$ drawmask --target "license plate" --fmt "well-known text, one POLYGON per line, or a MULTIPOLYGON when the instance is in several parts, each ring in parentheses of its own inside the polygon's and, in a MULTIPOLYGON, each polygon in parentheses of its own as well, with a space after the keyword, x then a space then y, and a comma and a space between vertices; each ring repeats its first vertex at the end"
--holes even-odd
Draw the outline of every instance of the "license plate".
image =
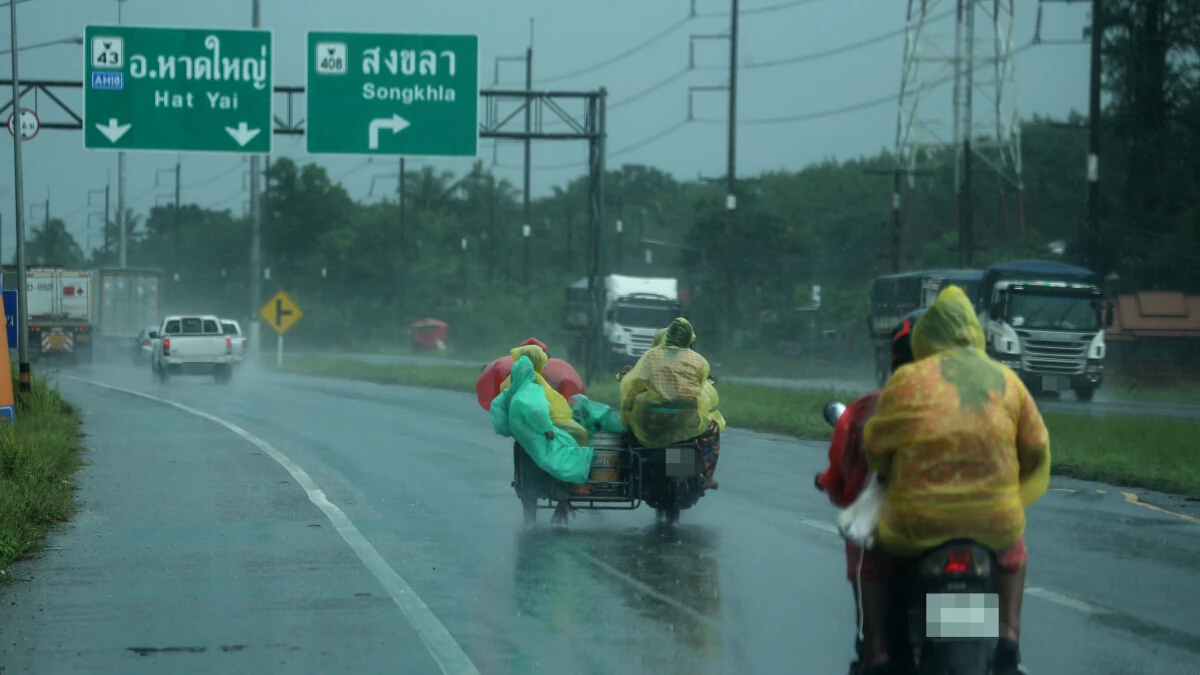
POLYGON ((999 634, 999 599, 996 593, 928 593, 926 597, 926 636, 930 638, 951 639, 972 639, 997 638, 999 634))
POLYGON ((677 447, 669 447, 665 448, 666 475, 670 477, 690 477, 696 474, 695 457, 695 452, 690 446, 685 448, 677 447))
POLYGON ((1042 391, 1065 391, 1070 389, 1070 383, 1069 378, 1061 376, 1042 376, 1042 391))

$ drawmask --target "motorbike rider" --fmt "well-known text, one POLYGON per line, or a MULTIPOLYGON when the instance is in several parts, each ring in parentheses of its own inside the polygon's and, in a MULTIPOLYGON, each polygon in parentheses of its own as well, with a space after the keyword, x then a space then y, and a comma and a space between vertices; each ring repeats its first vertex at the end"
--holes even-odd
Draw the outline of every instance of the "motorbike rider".
POLYGON ((691 348, 697 337, 688 319, 676 318, 665 330, 660 344, 651 348, 640 358, 635 366, 620 378, 621 421, 644 447, 659 447, 691 440, 695 441, 704 463, 705 489, 717 489, 719 484, 713 478, 720 451, 720 434, 726 422, 718 409, 719 397, 709 377, 711 371, 707 360, 691 348))
MULTIPOLYGON (((960 288, 953 286, 944 289, 913 328, 912 349, 916 362, 895 372, 879 395, 876 411, 864 429, 863 448, 870 468, 887 482, 876 534, 878 544, 894 563, 910 560, 955 538, 972 539, 996 552, 999 563, 999 638, 993 663, 994 675, 1015 675, 1022 672, 1019 649, 1020 617, 1027 554, 1024 540, 1025 510, 1044 494, 1049 483, 1050 449, 1048 432, 1032 396, 1015 372, 985 356, 985 336, 970 302, 960 288)), ((869 673, 893 672, 882 638, 867 636, 869 673)), ((882 616, 887 607, 870 609, 882 616)), ((882 599, 865 596, 863 601, 878 602, 882 599)))
MULTIPOLYGON (((829 465, 825 471, 816 475, 816 486, 839 508, 847 508, 856 500, 865 485, 868 472, 867 462, 862 450, 863 429, 875 411, 880 391, 876 390, 863 395, 848 405, 836 425, 829 449, 829 465)), ((911 650, 906 650, 908 637, 903 619, 889 622, 884 616, 859 613, 858 619, 863 630, 855 645, 856 660, 851 664, 850 673, 857 673, 867 659, 866 635, 887 639, 887 646, 877 645, 875 650, 909 656, 906 662, 911 661, 911 650)), ((880 557, 877 551, 864 551, 847 539, 845 545, 847 578, 852 587, 857 613, 863 593, 878 595, 887 593, 884 576, 880 574, 880 557)), ((911 342, 912 327, 924 311, 920 310, 907 315, 891 334, 890 367, 892 372, 913 361, 911 342)), ((879 607, 882 602, 863 603, 873 609, 879 607)), ((897 605, 888 605, 893 610, 897 605)))

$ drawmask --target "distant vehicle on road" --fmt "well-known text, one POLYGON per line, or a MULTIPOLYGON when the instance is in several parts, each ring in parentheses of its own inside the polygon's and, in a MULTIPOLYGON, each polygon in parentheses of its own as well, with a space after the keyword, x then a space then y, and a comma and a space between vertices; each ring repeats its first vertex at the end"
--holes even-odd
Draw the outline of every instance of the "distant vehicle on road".
POLYGON ((221 325, 224 333, 232 342, 234 360, 235 364, 240 364, 245 358, 248 352, 248 338, 241 332, 240 325, 236 320, 228 319, 221 319, 221 325))
POLYGON ((231 379, 234 359, 232 338, 225 335, 220 318, 210 315, 194 316, 168 316, 153 334, 152 369, 160 381, 166 382, 171 375, 212 375, 217 383, 228 383, 231 379))
POLYGON ((132 358, 134 366, 142 366, 150 362, 153 350, 153 340, 151 336, 160 327, 156 325, 151 325, 143 328, 132 343, 132 358))
POLYGON ((95 348, 108 355, 121 353, 131 340, 146 337, 138 334, 148 323, 160 321, 160 309, 163 271, 155 269, 132 269, 99 268, 91 271, 92 297, 92 313, 95 323, 95 348))
POLYGON ((1033 392, 1058 392, 1073 390, 1079 401, 1090 401, 1103 379, 1103 368, 1106 355, 1105 328, 1111 326, 1113 310, 1101 287, 1101 277, 1092 270, 1054 261, 1025 260, 995 265, 988 268, 980 286, 977 307, 981 323, 988 337, 988 355, 1013 369, 1033 392))
MULTIPOLYGON (((677 279, 609 275, 600 279, 599 298, 600 320, 603 337, 603 350, 598 365, 615 371, 626 365, 633 365, 651 346, 656 332, 670 324, 672 320, 682 315, 683 307, 677 279)), ((575 334, 568 348, 568 361, 583 364, 587 359, 586 343, 592 327, 589 312, 588 281, 585 277, 567 288, 563 327, 575 334)))
POLYGON ((934 269, 915 271, 878 277, 874 282, 871 299, 871 312, 868 318, 868 329, 875 346, 876 379, 881 386, 886 383, 891 371, 890 360, 890 347, 891 333, 910 312, 929 307, 944 288, 951 285, 959 285, 973 302, 977 298, 984 271, 968 269, 934 269))
POLYGON ((91 276, 86 271, 44 267, 27 270, 28 334, 30 352, 45 357, 65 357, 91 362, 93 357, 93 337, 94 329, 92 308, 90 300, 92 291, 91 276))

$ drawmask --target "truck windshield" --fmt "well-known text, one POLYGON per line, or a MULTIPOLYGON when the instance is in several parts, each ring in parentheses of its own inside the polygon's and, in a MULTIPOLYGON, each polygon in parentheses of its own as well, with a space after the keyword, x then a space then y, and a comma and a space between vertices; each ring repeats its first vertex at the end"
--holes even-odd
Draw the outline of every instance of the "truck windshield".
POLYGON ((233 323, 227 322, 222 324, 224 331, 224 335, 234 336, 238 336, 239 332, 237 326, 233 323))
POLYGON ((616 313, 616 322, 624 326, 642 328, 665 328, 676 318, 677 314, 673 309, 667 307, 621 306, 616 313))
POLYGON ((1081 296, 1032 294, 1027 292, 1011 293, 1009 314, 1014 328, 1062 330, 1095 331, 1101 326, 1094 298, 1081 296))

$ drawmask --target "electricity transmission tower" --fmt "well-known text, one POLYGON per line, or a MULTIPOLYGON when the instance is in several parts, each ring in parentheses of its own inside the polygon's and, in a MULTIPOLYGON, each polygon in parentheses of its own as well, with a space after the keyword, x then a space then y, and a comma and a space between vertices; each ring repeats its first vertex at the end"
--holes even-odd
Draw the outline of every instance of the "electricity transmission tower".
POLYGON ((915 190, 915 177, 954 161, 954 218, 959 235, 958 264, 966 268, 973 264, 974 242, 974 201, 976 181, 995 185, 997 211, 993 222, 1005 230, 1014 217, 1024 232, 1024 212, 1020 128, 1014 43, 1014 0, 909 0, 896 131, 894 217, 899 218, 900 177, 906 178, 910 199, 915 190), (952 83, 949 107, 941 86, 952 83), (1009 190, 1016 192, 1016 205, 1010 203, 1009 190))

